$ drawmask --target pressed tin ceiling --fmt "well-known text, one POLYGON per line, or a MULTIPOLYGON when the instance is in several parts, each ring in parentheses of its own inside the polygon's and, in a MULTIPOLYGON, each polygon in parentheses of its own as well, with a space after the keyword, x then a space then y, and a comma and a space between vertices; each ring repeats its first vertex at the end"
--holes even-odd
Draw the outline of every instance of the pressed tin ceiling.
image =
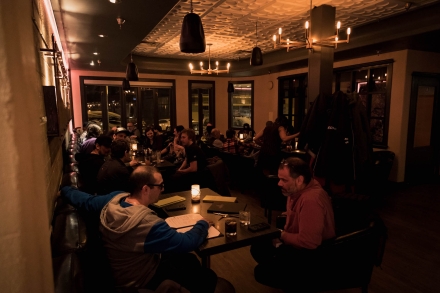
MULTIPOLYGON (((118 4, 113 4, 106 0, 51 0, 63 43, 68 52, 70 68, 74 70, 124 71, 131 54, 141 73, 158 73, 189 74, 188 61, 207 61, 208 51, 201 54, 189 54, 181 53, 179 47, 180 32, 183 18, 190 10, 190 0, 123 0, 118 4), (117 16, 126 19, 120 28, 116 20, 117 16), (91 59, 96 63, 99 58, 101 66, 90 66, 91 59), (104 33, 105 38, 97 37, 104 33)), ((232 61, 232 74, 253 75, 259 70, 263 73, 275 69, 267 66, 279 66, 307 58, 307 50, 301 49, 286 53, 284 49, 273 49, 272 36, 282 26, 284 39, 299 40, 303 39, 305 21, 309 19, 310 1, 304 0, 193 0, 194 12, 201 16, 207 43, 212 43, 211 56, 215 60, 232 61), (263 53, 264 61, 262 66, 249 67, 250 52, 256 43, 255 25, 258 20, 258 45, 263 53)), ((339 54, 354 48, 436 30, 440 32, 440 22, 436 21, 440 10, 440 5, 428 5, 440 0, 409 0, 413 3, 407 13, 405 6, 407 1, 395 0, 313 0, 313 6, 327 4, 336 7, 336 19, 342 22, 341 38, 345 38, 345 31, 348 26, 353 28, 350 44, 341 44, 335 53, 339 54), (415 18, 424 20, 423 29, 419 29, 411 21, 415 18), (400 17, 399 21, 383 21, 394 15, 400 17), (387 30, 385 23, 399 27, 387 30)))
MULTIPOLYGON (((283 38, 293 40, 304 40, 304 23, 309 20, 310 12, 310 1, 276 0, 201 0, 193 2, 194 12, 201 16, 205 32, 206 43, 212 43, 211 52, 211 57, 220 60, 230 60, 249 55, 256 41, 255 25, 258 21, 258 45, 264 54, 278 49, 273 48, 272 36, 277 32, 280 26, 283 30, 283 38)), ((134 54, 149 57, 195 59, 199 60, 202 55, 181 53, 179 47, 180 31, 183 18, 190 10, 190 1, 180 1, 157 25, 133 51, 134 54)), ((355 35, 357 26, 406 11, 405 1, 393 0, 389 1, 383 0, 366 1, 362 0, 314 0, 312 6, 319 6, 325 4, 336 7, 336 19, 342 22, 341 35, 345 35, 346 27, 352 27, 353 35, 355 35)), ((431 1, 415 0, 413 5, 422 5, 435 2, 431 1)))

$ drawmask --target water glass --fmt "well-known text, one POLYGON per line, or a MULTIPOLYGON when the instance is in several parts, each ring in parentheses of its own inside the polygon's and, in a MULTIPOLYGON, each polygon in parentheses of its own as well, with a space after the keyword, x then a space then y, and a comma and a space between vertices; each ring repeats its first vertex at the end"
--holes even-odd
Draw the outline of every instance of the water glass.
POLYGON ((239 211, 239 216, 240 224, 246 226, 250 224, 250 212, 248 211, 239 211))
POLYGON ((156 159, 158 165, 161 161, 161 151, 158 150, 156 153, 156 159))

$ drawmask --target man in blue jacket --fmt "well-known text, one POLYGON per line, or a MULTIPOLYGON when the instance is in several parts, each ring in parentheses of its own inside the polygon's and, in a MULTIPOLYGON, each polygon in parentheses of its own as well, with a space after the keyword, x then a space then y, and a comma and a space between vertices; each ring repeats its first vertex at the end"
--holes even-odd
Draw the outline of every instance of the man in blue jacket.
POLYGON ((63 187, 61 192, 75 207, 91 212, 101 211, 100 216, 100 231, 116 284, 119 288, 142 288, 155 289, 164 279, 170 279, 180 284, 191 292, 214 292, 217 278, 213 270, 202 268, 194 254, 187 253, 201 246, 208 233, 209 224, 207 220, 199 220, 192 229, 185 233, 179 233, 169 227, 165 221, 157 216, 155 212, 148 208, 148 205, 157 202, 164 186, 162 176, 156 168, 148 166, 139 166, 131 175, 129 179, 130 193, 117 191, 101 196, 93 196, 71 187, 63 187))

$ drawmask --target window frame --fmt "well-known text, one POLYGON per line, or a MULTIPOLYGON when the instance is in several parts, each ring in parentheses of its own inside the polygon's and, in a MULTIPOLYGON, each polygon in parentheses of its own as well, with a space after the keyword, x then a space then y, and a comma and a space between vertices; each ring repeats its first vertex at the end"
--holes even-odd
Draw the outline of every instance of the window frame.
POLYGON ((367 103, 366 112, 370 129, 371 127, 371 119, 378 119, 382 120, 383 130, 382 142, 371 141, 374 148, 384 149, 388 149, 389 120, 391 96, 392 82, 392 73, 394 60, 390 59, 380 61, 361 64, 334 69, 335 91, 340 90, 340 76, 342 73, 351 72, 351 91, 357 93, 355 72, 358 71, 367 70, 367 92, 365 93, 367 96, 367 103), (372 77, 371 70, 386 67, 387 78, 386 81, 386 89, 382 91, 373 91, 374 80, 372 77), (372 117, 371 112, 372 96, 378 93, 385 94, 385 99, 384 114, 383 118, 377 117, 372 117))
MULTIPOLYGON (((246 80, 242 81, 229 81, 228 84, 228 88, 231 83, 234 87, 234 84, 244 84, 248 83, 251 84, 251 123, 250 127, 255 131, 254 126, 254 89, 255 91, 254 84, 254 80, 246 80)), ((231 93, 228 93, 228 129, 240 130, 244 128, 242 127, 233 127, 232 124, 232 107, 233 105, 232 101, 233 95, 235 91, 231 93)))
MULTIPOLYGON (((171 79, 156 79, 142 78, 137 81, 130 82, 131 89, 135 88, 136 101, 138 101, 137 114, 137 120, 138 128, 141 132, 142 130, 141 103, 140 88, 147 87, 155 88, 154 83, 170 83, 170 122, 171 128, 176 127, 176 89, 175 80, 171 79), (141 83, 153 83, 151 85, 141 83)), ((88 121, 85 80, 103 81, 99 86, 107 86, 120 87, 121 113, 121 120, 120 122, 122 127, 126 127, 128 120, 126 116, 126 100, 122 88, 123 77, 108 77, 86 76, 80 76, 81 111, 83 122, 88 121), (113 84, 116 80, 119 84, 113 84), (106 83, 107 81, 111 83, 106 83)), ((109 131, 109 127, 108 106, 107 101, 103 100, 107 97, 102 97, 101 102, 102 106, 101 107, 104 134, 109 131)), ((153 123, 158 123, 158 120, 153 123)))

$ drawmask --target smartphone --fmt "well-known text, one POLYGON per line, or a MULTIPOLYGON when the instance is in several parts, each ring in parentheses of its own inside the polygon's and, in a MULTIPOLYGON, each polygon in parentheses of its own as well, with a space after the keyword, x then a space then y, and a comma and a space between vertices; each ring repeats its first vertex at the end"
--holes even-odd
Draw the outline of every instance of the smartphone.
POLYGON ((185 204, 182 203, 182 204, 173 205, 165 208, 166 211, 174 211, 185 210, 186 208, 185 204))

